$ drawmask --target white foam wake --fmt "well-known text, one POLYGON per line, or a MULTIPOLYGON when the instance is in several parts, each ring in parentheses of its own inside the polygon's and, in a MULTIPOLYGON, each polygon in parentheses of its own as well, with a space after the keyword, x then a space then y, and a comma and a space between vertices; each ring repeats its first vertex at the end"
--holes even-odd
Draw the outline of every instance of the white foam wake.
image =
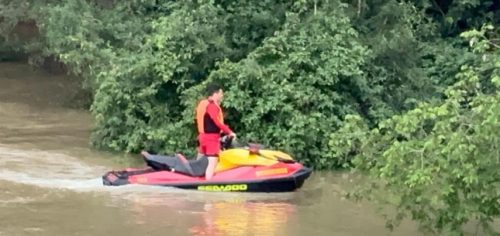
POLYGON ((31 185, 35 185, 40 187, 73 189, 78 190, 93 189, 102 187, 102 182, 100 177, 107 169, 102 166, 95 166, 87 165, 77 158, 63 154, 40 150, 24 150, 0 146, 0 180, 5 180, 11 182, 31 185))

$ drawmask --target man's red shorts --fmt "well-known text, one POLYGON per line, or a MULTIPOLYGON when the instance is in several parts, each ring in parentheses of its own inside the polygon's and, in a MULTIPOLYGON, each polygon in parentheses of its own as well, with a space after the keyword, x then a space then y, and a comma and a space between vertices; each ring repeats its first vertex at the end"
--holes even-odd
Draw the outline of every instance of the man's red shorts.
POLYGON ((218 134, 199 134, 198 139, 199 143, 198 152, 207 156, 211 156, 218 157, 220 150, 220 135, 218 134))

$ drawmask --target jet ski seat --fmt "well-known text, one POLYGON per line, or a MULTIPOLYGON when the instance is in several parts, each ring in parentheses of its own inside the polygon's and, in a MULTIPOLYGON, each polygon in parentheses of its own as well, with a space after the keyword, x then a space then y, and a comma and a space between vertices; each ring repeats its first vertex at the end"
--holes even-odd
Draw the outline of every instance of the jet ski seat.
POLYGON ((149 166, 155 170, 164 170, 182 173, 195 177, 204 176, 206 169, 208 165, 208 158, 206 157, 199 158, 198 160, 188 160, 181 154, 177 154, 174 156, 157 155, 149 154, 150 155, 144 156, 144 158, 148 166, 149 166))

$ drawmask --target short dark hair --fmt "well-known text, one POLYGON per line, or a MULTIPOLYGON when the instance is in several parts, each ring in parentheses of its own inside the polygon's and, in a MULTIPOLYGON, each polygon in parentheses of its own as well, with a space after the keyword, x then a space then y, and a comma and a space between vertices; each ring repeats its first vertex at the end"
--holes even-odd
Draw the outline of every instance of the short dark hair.
POLYGON ((212 95, 222 89, 223 89, 221 85, 217 83, 211 83, 207 85, 205 89, 205 94, 207 97, 212 95))

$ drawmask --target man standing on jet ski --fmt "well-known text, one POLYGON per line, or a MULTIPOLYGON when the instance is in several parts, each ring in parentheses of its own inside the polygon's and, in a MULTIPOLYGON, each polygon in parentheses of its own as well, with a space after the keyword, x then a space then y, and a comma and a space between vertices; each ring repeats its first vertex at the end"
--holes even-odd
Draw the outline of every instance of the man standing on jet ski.
POLYGON ((226 133, 231 137, 236 138, 236 134, 232 131, 228 125, 224 124, 223 112, 220 106, 223 98, 223 90, 220 85, 213 83, 206 86, 206 94, 207 98, 200 101, 197 106, 196 111, 196 120, 198 131, 198 141, 199 143, 198 152, 208 158, 209 162, 205 174, 205 179, 208 180, 212 178, 218 161, 218 156, 221 148, 220 143, 220 133, 226 133))

